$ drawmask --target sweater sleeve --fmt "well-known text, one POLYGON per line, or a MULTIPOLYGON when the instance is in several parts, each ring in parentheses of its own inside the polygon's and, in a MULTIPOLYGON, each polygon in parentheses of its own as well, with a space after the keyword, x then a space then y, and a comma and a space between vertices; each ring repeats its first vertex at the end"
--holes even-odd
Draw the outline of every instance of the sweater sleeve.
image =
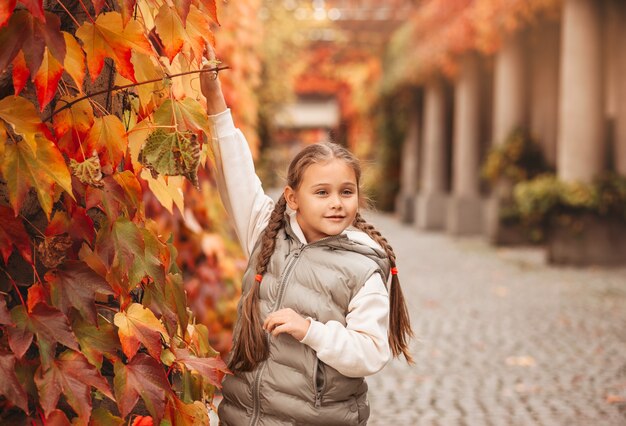
POLYGON ((216 178, 218 189, 224 205, 234 224, 235 229, 245 254, 249 257, 255 243, 267 225, 274 206, 273 200, 264 193, 261 183, 255 172, 252 156, 246 140, 241 131, 235 127, 229 108, 222 113, 208 116, 213 128, 211 144, 215 155, 216 169, 216 178))
POLYGON ((380 275, 376 273, 370 277, 363 287, 350 302, 346 319, 346 326, 336 321, 329 321, 325 324, 309 318, 311 324, 307 333, 301 342, 315 350, 319 359, 326 364, 348 377, 361 377, 374 374, 383 368, 391 357, 391 353, 388 341, 389 300, 387 291, 380 275))

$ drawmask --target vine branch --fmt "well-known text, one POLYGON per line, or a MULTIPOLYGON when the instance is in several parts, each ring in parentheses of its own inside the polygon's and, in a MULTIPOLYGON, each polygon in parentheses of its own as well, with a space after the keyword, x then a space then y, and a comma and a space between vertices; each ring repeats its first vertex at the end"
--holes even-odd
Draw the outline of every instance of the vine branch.
MULTIPOLYGON (((163 78, 157 78, 136 83, 132 83, 124 85, 116 85, 109 88, 88 94, 67 103, 60 108, 52 112, 44 121, 45 122, 49 121, 58 113, 69 108, 75 104, 89 98, 106 93, 110 93, 121 90, 146 84, 158 82, 163 80, 163 78)), ((227 66, 219 67, 188 71, 170 75, 166 74, 165 78, 171 78, 198 73, 211 72, 217 72, 231 68, 227 66)))

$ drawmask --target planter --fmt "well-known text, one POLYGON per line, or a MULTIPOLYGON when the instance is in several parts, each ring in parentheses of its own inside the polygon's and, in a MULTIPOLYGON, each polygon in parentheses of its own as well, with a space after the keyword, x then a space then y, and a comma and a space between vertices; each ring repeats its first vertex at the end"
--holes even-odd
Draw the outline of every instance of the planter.
POLYGON ((578 216, 570 216, 565 221, 561 219, 550 232, 548 238, 548 258, 550 263, 583 266, 593 265, 616 266, 626 266, 626 223, 612 218, 604 218, 590 214, 585 214, 578 216))

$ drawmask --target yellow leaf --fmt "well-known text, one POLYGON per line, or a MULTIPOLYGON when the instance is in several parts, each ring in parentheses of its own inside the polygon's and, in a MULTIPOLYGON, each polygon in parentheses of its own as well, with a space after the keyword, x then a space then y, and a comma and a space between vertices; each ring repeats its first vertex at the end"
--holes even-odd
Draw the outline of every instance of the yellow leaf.
POLYGON ((43 134, 44 125, 34 105, 24 98, 9 96, 0 100, 0 118, 10 124, 14 132, 22 137, 35 153, 37 146, 34 136, 43 134))
POLYGON ((168 342, 169 338, 164 327, 151 310, 138 303, 132 303, 125 312, 120 312, 114 315, 114 324, 119 328, 118 332, 124 353, 128 358, 132 358, 137 352, 140 343, 144 345, 152 357, 159 360, 162 351, 161 340, 162 335, 168 342))
POLYGON ((82 94, 83 90, 83 83, 86 70, 85 61, 85 53, 73 35, 63 32, 63 35, 65 39, 66 47, 66 53, 63 65, 66 71, 72 78, 76 84, 78 89, 82 94))
POLYGON ((185 29, 177 12, 176 12, 171 8, 164 4, 160 9, 155 19, 156 31, 160 38, 166 55, 171 63, 173 59, 183 46, 185 35, 185 29))
POLYGON ((170 176, 166 179, 160 174, 155 180, 148 169, 143 169, 140 176, 148 182, 149 189, 150 189, 160 203, 171 213, 173 213, 173 205, 175 204, 178 208, 180 212, 184 212, 184 197, 183 190, 184 178, 181 176, 170 176))

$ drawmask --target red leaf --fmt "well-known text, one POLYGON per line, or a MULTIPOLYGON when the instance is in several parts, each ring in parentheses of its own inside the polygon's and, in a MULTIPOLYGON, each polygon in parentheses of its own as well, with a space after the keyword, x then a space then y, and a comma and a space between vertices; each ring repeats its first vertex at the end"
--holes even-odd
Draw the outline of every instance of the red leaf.
POLYGON ((7 24, 8 21, 12 14, 16 4, 16 0, 5 0, 0 3, 0 28, 7 24))
MULTIPOLYGON (((53 116, 53 128, 58 140, 58 148, 70 158, 80 158, 82 161, 82 151, 80 148, 89 131, 92 127, 94 122, 94 116, 93 109, 89 101, 85 99, 72 105, 72 106, 57 113, 53 116)), ((58 110, 67 103, 75 101, 78 97, 63 96, 57 104, 56 110, 58 110)))
POLYGON ((46 426, 70 426, 72 425, 64 412, 58 409, 54 409, 47 417, 45 423, 46 426))
POLYGON ((117 332, 114 326, 105 320, 100 319, 97 325, 92 325, 83 320, 82 318, 76 317, 72 323, 72 328, 77 337, 83 353, 92 364, 101 369, 104 356, 113 361, 119 359, 119 353, 121 346, 117 332))
POLYGON ((66 261, 61 267, 47 272, 44 277, 50 288, 52 304, 58 308, 62 312, 69 316, 71 306, 76 308, 84 318, 92 324, 96 324, 97 319, 97 315, 94 301, 96 293, 105 294, 113 294, 113 291, 107 281, 87 266, 84 262, 78 261, 66 261))
POLYGON ((121 11, 123 22, 124 27, 126 26, 133 16, 137 0, 120 0, 121 6, 121 11))
POLYGON ((0 352, 0 377, 3 377, 0 381, 0 394, 7 398, 10 402, 19 407, 26 412, 28 412, 28 398, 15 373, 15 357, 13 354, 0 352))
POLYGON ((32 343, 34 335, 30 330, 28 316, 25 306, 18 305, 11 310, 11 315, 13 326, 8 328, 8 336, 9 346, 18 359, 21 359, 32 343))
POLYGON ((27 7, 31 14, 42 22, 46 22, 46 18, 44 14, 43 5, 43 0, 18 0, 27 7))
POLYGON ((65 40, 60 30, 60 19, 57 15, 50 13, 45 13, 45 22, 41 21, 25 10, 19 10, 14 12, 9 21, 8 25, 0 29, 0 43, 3 47, 0 51, 0 71, 4 70, 22 48, 31 75, 35 75, 39 69, 43 59, 45 47, 47 47, 58 62, 63 62, 66 52, 65 40))
POLYGON ((34 82, 40 107, 40 111, 42 111, 54 97, 58 88, 58 83, 61 78, 63 71, 63 67, 50 53, 49 49, 46 47, 42 62, 40 68, 34 76, 34 82))
POLYGON ((148 416, 136 416, 132 424, 132 426, 153 426, 153 421, 152 417, 148 416))
POLYGON ((65 351, 56 359, 52 362, 49 368, 39 367, 35 375, 35 382, 38 389, 40 403, 47 417, 56 407, 61 393, 65 395, 68 403, 85 423, 91 414, 91 388, 95 387, 108 397, 114 399, 108 383, 94 366, 90 364, 83 354, 73 351, 65 351))
POLYGON ((187 349, 178 349, 172 346, 171 350, 176 357, 176 361, 182 364, 189 369, 198 372, 203 378, 207 378, 211 384, 221 388, 221 382, 225 374, 230 373, 230 372, 223 360, 218 357, 212 358, 199 358, 191 354, 191 352, 187 349))
POLYGON ((0 324, 5 325, 12 325, 13 323, 12 319, 9 312, 7 308, 6 302, 4 298, 0 297, 0 324))
POLYGON ((22 221, 16 218, 12 210, 8 207, 4 206, 0 206, 0 252, 6 266, 9 257, 13 250, 13 247, 17 248, 21 256, 27 261, 32 264, 32 248, 30 239, 23 225, 22 221))
POLYGON ((93 6, 94 4, 95 14, 98 15, 99 15, 102 9, 106 4, 106 0, 92 0, 93 6))
POLYGON ((29 287, 28 291, 27 304, 28 312, 32 313, 33 309, 37 304, 42 302, 46 303, 47 298, 47 294, 44 288, 39 282, 29 287))
POLYGON ((139 353, 126 366, 121 362, 115 362, 115 372, 114 385, 115 395, 122 417, 126 417, 135 406, 140 395, 144 401, 147 409, 155 420, 158 423, 163 416, 166 399, 171 393, 171 388, 167 380, 164 369, 161 363, 148 355, 139 353))
POLYGON ((26 84, 30 75, 30 72, 26 64, 24 55, 21 50, 17 55, 13 61, 13 69, 12 78, 13 78, 14 94, 17 96, 22 91, 26 84))
POLYGON ((184 26, 186 23, 187 16, 189 13, 191 2, 191 0, 173 0, 174 6, 184 26))

